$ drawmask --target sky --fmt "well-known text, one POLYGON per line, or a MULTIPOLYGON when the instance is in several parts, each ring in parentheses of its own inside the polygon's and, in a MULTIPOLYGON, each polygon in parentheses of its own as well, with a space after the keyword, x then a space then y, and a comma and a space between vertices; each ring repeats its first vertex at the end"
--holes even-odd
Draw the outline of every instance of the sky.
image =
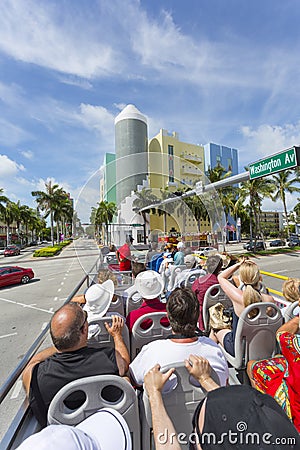
MULTIPOLYGON (((300 3, 296 0, 105 0, 0 0, 0 187, 10 199, 35 207, 31 191, 44 189, 45 181, 51 179, 68 191, 75 200, 85 190, 98 201, 98 182, 95 171, 103 165, 104 152, 114 152, 114 118, 128 104, 134 104, 148 119, 148 134, 151 139, 161 128, 178 132, 180 140, 195 144, 215 143, 239 149, 240 172, 249 163, 300 143, 300 3)), ((288 205, 291 209, 296 203, 297 196, 288 196, 288 205)), ((267 203, 268 208, 282 210, 281 204, 267 203)))

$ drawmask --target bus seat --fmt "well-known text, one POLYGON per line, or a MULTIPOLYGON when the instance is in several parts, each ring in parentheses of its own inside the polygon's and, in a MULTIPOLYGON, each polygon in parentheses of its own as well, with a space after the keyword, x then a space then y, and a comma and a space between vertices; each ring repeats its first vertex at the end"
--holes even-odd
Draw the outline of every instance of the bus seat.
MULTIPOLYGON (((184 362, 167 365, 161 368, 161 372, 167 372, 170 368, 175 367, 176 371, 172 375, 173 381, 172 386, 168 381, 170 387, 162 391, 163 400, 166 410, 174 425, 175 429, 178 433, 186 433, 187 444, 180 447, 183 449, 189 449, 189 444, 188 439, 192 431, 192 418, 195 410, 200 401, 206 396, 206 392, 198 383, 198 382, 189 375, 184 365, 184 362)), ((151 409, 147 392, 144 385, 143 396, 140 405, 140 410, 142 426, 142 449, 153 449, 155 445, 151 442, 152 430, 152 424, 151 409)), ((211 377, 219 384, 219 376, 212 370, 211 377)), ((168 387, 166 383, 165 388, 168 387)))
POLYGON ((284 321, 287 322, 295 317, 299 315, 299 303, 300 302, 296 301, 287 306, 285 309, 284 314, 284 321))
POLYGON ((228 362, 237 370, 244 370, 249 360, 258 360, 271 357, 275 354, 277 349, 276 340, 276 332, 283 322, 283 318, 280 309, 274 303, 266 302, 259 302, 247 306, 239 318, 235 338, 235 357, 229 354, 221 347, 228 362), (249 313, 254 310, 259 311, 255 317, 250 318, 249 313), (270 308, 274 311, 272 317, 270 314, 270 308))
POLYGON ((143 300, 141 296, 138 292, 139 291, 136 291, 126 299, 126 304, 125 308, 126 314, 126 318, 129 313, 130 312, 140 307, 142 303, 143 300))
MULTIPOLYGON (((112 320, 110 316, 115 313, 110 313, 110 315, 98 319, 92 320, 89 322, 88 341, 88 347, 102 347, 106 346, 110 347, 114 347, 114 341, 111 335, 107 331, 105 326, 105 322, 111 324, 112 320)), ((123 340, 129 352, 130 350, 129 331, 125 323, 122 330, 122 334, 123 340)))
POLYGON ((48 411, 48 424, 57 424, 76 425, 100 409, 107 407, 115 409, 121 414, 128 424, 131 434, 133 446, 133 450, 140 450, 140 442, 141 438, 140 427, 138 403, 138 399, 135 391, 128 381, 121 377, 114 375, 98 375, 79 379, 71 382, 59 390, 51 402, 48 411), (79 392, 84 394, 85 398, 84 402, 76 409, 70 409, 65 405, 65 401, 70 394, 79 392), (106 390, 109 387, 120 388, 120 397, 116 402, 109 401, 106 397, 106 390))
POLYGON ((161 324, 161 319, 166 317, 166 312, 156 312, 152 313, 149 313, 142 316, 135 322, 132 329, 131 338, 131 359, 132 361, 144 345, 152 341, 159 339, 163 339, 171 334, 171 329, 170 324, 167 328, 161 324), (145 330, 140 327, 141 323, 147 319, 152 321, 151 326, 145 330))
POLYGON ((172 265, 171 269, 171 273, 168 284, 168 291, 172 291, 176 280, 177 275, 181 273, 182 271, 187 269, 187 268, 185 264, 181 265, 172 265))
POLYGON ((205 293, 203 303, 202 311, 204 327, 205 331, 209 331, 209 308, 219 302, 223 304, 225 308, 231 307, 232 305, 232 301, 228 298, 219 284, 215 284, 215 285, 210 286, 205 293))
POLYGON ((185 281, 185 287, 187 287, 191 288, 195 280, 200 277, 206 275, 206 272, 202 269, 196 269, 198 270, 193 270, 188 276, 185 281))
POLYGON ((106 311, 109 313, 118 313, 123 316, 124 316, 124 307, 122 295, 118 294, 116 294, 116 301, 112 301, 110 304, 109 309, 106 311))

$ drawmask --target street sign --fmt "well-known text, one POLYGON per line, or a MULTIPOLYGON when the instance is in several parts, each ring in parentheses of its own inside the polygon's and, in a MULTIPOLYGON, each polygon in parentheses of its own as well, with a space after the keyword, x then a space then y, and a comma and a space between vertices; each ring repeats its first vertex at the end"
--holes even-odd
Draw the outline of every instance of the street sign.
POLYGON ((196 181, 195 190, 197 196, 198 194, 198 196, 202 194, 203 192, 203 181, 198 181, 197 183, 196 181))
POLYGON ((260 160, 249 165, 250 180, 261 177, 270 175, 277 172, 287 169, 295 168, 298 164, 297 154, 299 154, 299 147, 294 147, 279 153, 266 158, 260 160))

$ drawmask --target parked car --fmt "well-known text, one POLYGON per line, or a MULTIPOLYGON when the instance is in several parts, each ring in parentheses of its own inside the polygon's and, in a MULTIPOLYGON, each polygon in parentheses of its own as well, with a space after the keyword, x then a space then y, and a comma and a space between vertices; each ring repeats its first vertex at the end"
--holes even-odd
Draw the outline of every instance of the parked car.
POLYGON ((292 236, 294 237, 291 237, 288 243, 288 245, 289 247, 300 246, 300 239, 298 237, 292 236))
POLYGON ((3 247, 1 248, 0 249, 0 255, 4 255, 5 248, 3 247))
POLYGON ((29 245, 30 246, 37 246, 38 245, 38 241, 34 240, 30 242, 29 245))
POLYGON ((20 253, 20 248, 14 245, 11 245, 7 247, 6 248, 4 251, 4 255, 5 257, 9 256, 13 256, 21 254, 20 253))
POLYGON ((278 239, 276 239, 270 242, 270 247, 275 247, 282 246, 286 245, 286 242, 284 240, 278 239))
POLYGON ((201 248, 194 252, 200 256, 210 256, 216 253, 217 252, 216 248, 212 247, 207 247, 203 248, 199 247, 201 248))
MULTIPOLYGON (((257 241, 256 243, 255 250, 265 250, 266 248, 266 246, 264 242, 262 241, 257 241)), ((244 244, 244 248, 248 251, 253 251, 254 249, 255 242, 253 240, 252 243, 250 242, 246 244, 244 244)))
POLYGON ((28 283, 33 277, 34 279, 34 273, 32 269, 30 268, 24 268, 17 266, 8 266, 4 267, 0 267, 0 287, 6 286, 9 285, 21 283, 24 284, 28 283))

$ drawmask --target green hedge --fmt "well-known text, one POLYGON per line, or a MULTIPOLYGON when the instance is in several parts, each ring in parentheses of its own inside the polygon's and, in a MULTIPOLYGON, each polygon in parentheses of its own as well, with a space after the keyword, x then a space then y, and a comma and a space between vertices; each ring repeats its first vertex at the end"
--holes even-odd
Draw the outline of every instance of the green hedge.
POLYGON ((45 247, 37 250, 33 253, 33 257, 47 257, 54 256, 59 253, 62 249, 63 248, 71 243, 71 241, 64 241, 52 247, 45 247))

